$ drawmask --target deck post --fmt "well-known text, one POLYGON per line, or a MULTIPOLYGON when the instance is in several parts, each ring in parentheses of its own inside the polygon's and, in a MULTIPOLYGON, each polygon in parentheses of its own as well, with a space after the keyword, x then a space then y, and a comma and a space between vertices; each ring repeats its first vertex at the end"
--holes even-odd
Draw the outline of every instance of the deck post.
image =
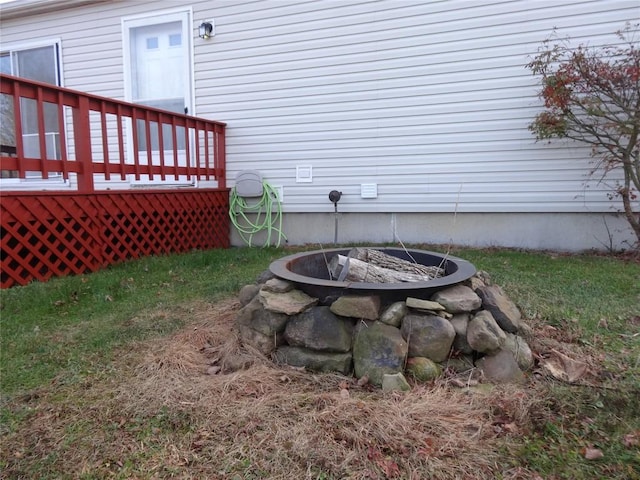
POLYGON ((93 193, 94 189, 93 166, 90 127, 89 98, 85 96, 78 96, 78 107, 73 109, 74 135, 75 151, 76 161, 80 163, 81 167, 77 175, 78 193, 93 193))
POLYGON ((226 188, 226 130, 225 125, 219 125, 215 127, 215 139, 214 143, 216 150, 215 157, 214 155, 215 174, 217 178, 219 188, 224 189, 226 188))

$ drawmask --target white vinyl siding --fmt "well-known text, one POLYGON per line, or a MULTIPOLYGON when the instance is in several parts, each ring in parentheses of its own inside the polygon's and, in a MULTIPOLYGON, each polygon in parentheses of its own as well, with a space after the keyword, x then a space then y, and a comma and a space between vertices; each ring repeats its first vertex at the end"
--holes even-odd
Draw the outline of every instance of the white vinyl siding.
MULTIPOLYGON (((258 169, 270 184, 284 187, 283 211, 301 213, 326 212, 333 207, 327 197, 329 190, 342 190, 341 212, 611 212, 616 205, 606 197, 612 187, 588 180, 589 150, 570 143, 536 143, 527 126, 541 107, 536 94, 536 80, 524 66, 556 26, 559 35, 595 45, 616 40, 614 33, 628 21, 640 21, 638 0, 467 0, 427 1, 299 0, 223 1, 195 0, 183 6, 193 10, 195 114, 227 123, 227 160, 229 185, 240 170, 258 169), (216 35, 207 41, 197 38, 197 26, 204 20, 215 20, 216 35), (313 166, 313 182, 296 183, 296 166, 313 166), (360 184, 377 183, 377 199, 360 199, 360 184)), ((65 86, 123 100, 124 82, 121 18, 177 7, 171 0, 100 3, 28 17, 2 20, 3 41, 16 41, 30 35, 33 25, 62 41, 65 86)))
POLYGON ((334 188, 344 192, 340 206, 342 212, 560 212, 611 211, 608 186, 585 181, 590 151, 573 145, 536 143, 526 127, 541 106, 535 95, 536 80, 524 66, 540 44, 558 26, 558 34, 594 44, 615 39, 614 32, 639 15, 636 1, 516 1, 494 2, 460 1, 434 2, 400 0, 377 2, 259 2, 246 5, 223 3, 215 9, 217 35, 210 46, 202 43, 195 59, 198 113, 228 121, 229 179, 242 169, 259 169, 271 184, 284 187, 284 212, 327 212, 327 193, 334 188), (300 165, 313 166, 313 183, 295 183, 295 168, 300 165), (361 183, 378 183, 378 199, 360 199, 361 183))

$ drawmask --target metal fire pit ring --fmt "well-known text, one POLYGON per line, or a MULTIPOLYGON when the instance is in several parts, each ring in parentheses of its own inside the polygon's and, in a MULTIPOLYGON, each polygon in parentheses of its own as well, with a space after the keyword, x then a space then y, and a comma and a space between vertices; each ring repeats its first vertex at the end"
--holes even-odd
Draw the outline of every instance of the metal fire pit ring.
POLYGON ((476 273, 476 267, 466 260, 444 254, 423 250, 386 247, 364 247, 378 250, 389 255, 426 266, 439 266, 445 270, 445 276, 422 282, 384 283, 349 282, 329 279, 328 264, 335 255, 348 255, 350 248, 338 248, 298 253, 281 258, 271 263, 269 269, 275 276, 295 284, 297 288, 314 297, 319 298, 321 304, 325 304, 342 295, 378 295, 384 303, 403 300, 409 297, 428 299, 435 292, 466 281, 476 273))

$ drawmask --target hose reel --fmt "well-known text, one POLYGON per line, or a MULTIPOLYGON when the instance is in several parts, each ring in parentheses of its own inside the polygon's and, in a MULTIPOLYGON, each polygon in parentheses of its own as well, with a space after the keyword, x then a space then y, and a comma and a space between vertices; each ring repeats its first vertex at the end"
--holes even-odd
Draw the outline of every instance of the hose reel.
POLYGON ((282 238, 286 243, 287 239, 282 230, 282 212, 277 191, 267 182, 263 178, 260 172, 256 170, 246 170, 238 173, 236 177, 236 184, 232 189, 230 195, 230 209, 229 213, 231 221, 243 240, 248 246, 252 246, 253 236, 265 230, 267 236, 263 246, 269 246, 272 242, 272 235, 276 235, 275 246, 279 248, 282 238))

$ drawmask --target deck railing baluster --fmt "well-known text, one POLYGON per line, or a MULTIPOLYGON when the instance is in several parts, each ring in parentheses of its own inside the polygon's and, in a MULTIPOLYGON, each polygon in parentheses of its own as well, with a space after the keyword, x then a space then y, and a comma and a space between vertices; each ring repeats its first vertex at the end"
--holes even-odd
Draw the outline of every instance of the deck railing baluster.
MULTIPOLYGON (((15 148, 15 156, 0 155, 3 170, 12 170, 23 180, 28 172, 39 172, 45 181, 55 172, 68 181, 73 172, 78 176, 78 189, 84 192, 94 191, 94 174, 105 174, 100 188, 129 188, 128 184, 110 184, 116 174, 122 182, 132 173, 136 181, 146 178, 163 182, 172 177, 174 182, 199 180, 216 180, 219 186, 225 185, 225 156, 224 141, 225 127, 223 123, 93 95, 26 79, 0 74, 0 92, 11 97, 13 105, 15 148), (38 135, 39 158, 26 158, 23 124, 27 102, 34 102, 38 135), (54 147, 55 155, 48 152, 46 129, 54 127, 47 124, 48 103, 56 107, 57 136, 54 147), (69 138, 73 138, 75 159, 69 159, 69 138), (71 109, 73 121, 69 123, 66 112, 67 107, 71 109), (140 142, 143 138, 147 149, 142 152, 140 142), (164 149, 171 142, 170 154, 164 149), (118 161, 112 157, 117 148, 118 161), (97 152, 101 149, 103 154, 97 159, 97 152), (93 139, 91 135, 92 121, 94 126, 93 139), (157 134, 152 133, 152 128, 158 128, 157 134), (92 146, 96 154, 94 159, 92 146)), ((62 187, 68 191, 69 184, 62 187)))
POLYGON ((178 182, 179 176, 178 169, 179 165, 178 150, 178 141, 177 132, 176 119, 173 115, 171 119, 172 145, 173 143, 173 172, 174 180, 178 182))
POLYGON ((145 130, 146 151, 147 163, 147 171, 149 176, 149 180, 153 180, 153 154, 151 136, 151 123, 148 110, 145 109, 143 113, 145 130))
POLYGON ((188 181, 191 180, 190 166, 191 164, 191 144, 190 123, 189 119, 186 119, 184 128, 185 132, 185 149, 186 159, 185 163, 186 167, 186 177, 188 181))
POLYGON ((62 163, 61 170, 64 181, 69 181, 68 161, 69 161, 68 157, 66 135, 65 136, 66 128, 65 129, 66 121, 64 113, 63 92, 57 92, 57 113, 58 125, 60 133, 59 137, 60 147, 60 155, 62 163))
POLYGON ((41 174, 43 179, 48 179, 49 177, 47 168, 46 168, 48 157, 46 145, 46 133, 44 109, 43 95, 42 88, 38 87, 36 90, 36 101, 37 123, 40 167, 41 174))
MULTIPOLYGON (((20 85, 17 83, 14 87, 14 95, 13 99, 14 107, 14 132, 15 138, 17 159, 25 158, 23 134, 22 133, 22 120, 20 96, 21 90, 20 85)), ((26 172, 23 162, 18 161, 18 174, 19 178, 25 178, 26 172)))
MULTIPOLYGON (((166 177, 165 170, 164 145, 163 130, 162 113, 158 113, 158 123, 157 121, 158 129, 158 143, 160 171, 161 180, 165 181, 166 177)), ((175 149, 175 145, 173 148, 175 149)))
POLYGON ((134 177, 136 181, 140 180, 139 146, 138 141, 138 127, 137 108, 132 106, 131 124, 132 132, 132 144, 134 172, 134 177))
POLYGON ((102 136, 102 144, 103 152, 104 170, 105 180, 110 180, 110 162, 108 142, 107 122, 106 117, 106 106, 104 102, 100 102, 100 107, 101 128, 102 136))
POLYGON ((120 170, 120 176, 123 181, 126 179, 126 154, 124 146, 123 118, 122 111, 122 106, 118 104, 116 107, 117 136, 120 170))

